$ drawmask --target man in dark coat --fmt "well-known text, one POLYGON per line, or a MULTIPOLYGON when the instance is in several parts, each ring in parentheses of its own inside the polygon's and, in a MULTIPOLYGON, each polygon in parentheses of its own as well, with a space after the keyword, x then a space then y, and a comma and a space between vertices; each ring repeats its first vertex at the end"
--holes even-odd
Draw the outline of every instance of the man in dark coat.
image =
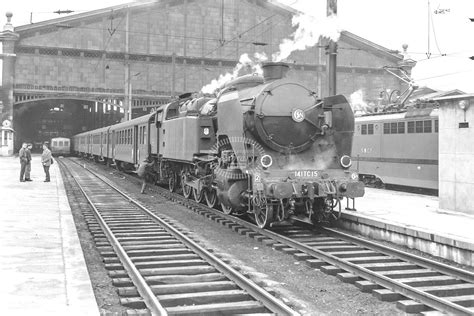
POLYGON ((141 194, 145 194, 146 187, 147 183, 148 182, 152 183, 152 177, 147 173, 151 172, 154 161, 149 162, 151 161, 148 159, 144 159, 140 164, 136 172, 138 176, 142 179, 142 183, 141 194))
POLYGON ((27 150, 27 143, 23 143, 22 146, 22 147, 19 152, 19 157, 21 166, 20 175, 20 182, 25 182, 24 178, 27 162, 28 162, 26 150, 27 150))
POLYGON ((46 178, 44 182, 50 182, 50 175, 49 170, 51 163, 52 158, 52 154, 48 147, 49 143, 47 142, 46 141, 43 145, 43 152, 41 158, 42 163, 44 170, 46 178))
POLYGON ((32 161, 31 152, 32 144, 27 144, 26 153, 27 158, 27 162, 25 170, 25 181, 34 181, 30 178, 31 168, 31 159, 32 161))

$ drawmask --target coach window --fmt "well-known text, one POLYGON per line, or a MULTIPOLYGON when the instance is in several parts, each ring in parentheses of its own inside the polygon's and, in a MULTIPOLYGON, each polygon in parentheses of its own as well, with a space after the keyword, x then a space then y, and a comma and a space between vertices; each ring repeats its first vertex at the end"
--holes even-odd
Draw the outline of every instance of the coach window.
POLYGON ((396 122, 392 122, 391 124, 390 122, 390 133, 392 134, 396 134, 397 132, 397 124, 396 122))
POLYGON ((430 120, 425 120, 427 121, 423 121, 423 132, 426 133, 431 133, 432 131, 432 121, 430 120))
POLYGON ((437 119, 436 121, 435 119, 434 123, 435 129, 435 133, 438 133, 438 127, 439 129, 438 124, 439 124, 437 119))
POLYGON ((407 132, 410 133, 415 133, 415 122, 413 121, 409 122, 407 124, 407 132))
POLYGON ((390 123, 384 123, 384 134, 390 134, 390 123))
POLYGON ((374 124, 368 124, 367 134, 374 134, 374 124))
POLYGON ((405 132, 405 122, 398 122, 398 134, 404 134, 405 132))
POLYGON ((178 110, 179 104, 177 101, 176 103, 169 105, 166 111, 166 120, 167 120, 178 117, 178 110))
POLYGON ((423 121, 416 121, 415 124, 415 132, 418 133, 423 133, 423 121))
POLYGON ((366 124, 362 124, 361 127, 361 133, 362 135, 366 135, 367 133, 367 126, 366 124))

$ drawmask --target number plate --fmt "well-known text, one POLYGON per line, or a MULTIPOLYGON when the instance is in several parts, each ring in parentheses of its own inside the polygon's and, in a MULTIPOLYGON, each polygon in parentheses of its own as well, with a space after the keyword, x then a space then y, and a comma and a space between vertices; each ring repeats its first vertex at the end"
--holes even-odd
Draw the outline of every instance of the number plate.
POLYGON ((298 171, 293 171, 295 179, 296 178, 314 178, 319 176, 319 172, 316 170, 296 170, 298 171))

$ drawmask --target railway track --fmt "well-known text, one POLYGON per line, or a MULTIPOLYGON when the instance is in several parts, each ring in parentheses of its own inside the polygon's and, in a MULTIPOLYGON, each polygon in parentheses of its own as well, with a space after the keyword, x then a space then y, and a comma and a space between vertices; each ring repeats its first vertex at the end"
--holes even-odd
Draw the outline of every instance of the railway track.
POLYGON ((165 220, 157 216, 109 182, 105 178, 66 159, 57 159, 62 169, 72 176, 93 210, 94 219, 89 219, 96 243, 100 248, 106 266, 121 297, 122 304, 143 312, 155 315, 182 314, 223 315, 239 314, 298 315, 295 311, 209 252, 165 220))
POLYGON ((154 191, 165 197, 183 205, 202 215, 226 226, 242 235, 246 235, 278 250, 292 255, 298 260, 305 261, 308 265, 331 275, 335 275, 344 282, 353 283, 364 292, 371 292, 381 300, 397 302, 397 306, 406 313, 419 313, 428 314, 442 312, 459 315, 474 315, 474 273, 405 252, 328 228, 306 228, 299 225, 287 225, 275 226, 268 230, 263 230, 241 218, 230 216, 160 187, 153 187, 154 191))

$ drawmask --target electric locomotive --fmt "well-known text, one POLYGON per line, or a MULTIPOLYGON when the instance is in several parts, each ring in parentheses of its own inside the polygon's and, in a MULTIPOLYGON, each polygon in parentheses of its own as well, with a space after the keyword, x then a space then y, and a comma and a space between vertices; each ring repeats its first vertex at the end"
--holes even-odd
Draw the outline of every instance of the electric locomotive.
POLYGON ((437 194, 438 188, 438 107, 429 104, 423 108, 413 107, 396 112, 387 112, 361 116, 355 119, 356 127, 354 139, 353 154, 360 180, 369 185, 379 187, 386 186, 396 188, 414 190, 437 194))
POLYGON ((69 138, 61 137, 54 137, 56 138, 52 138, 50 142, 51 150, 53 156, 61 156, 70 155, 70 140, 69 138))

